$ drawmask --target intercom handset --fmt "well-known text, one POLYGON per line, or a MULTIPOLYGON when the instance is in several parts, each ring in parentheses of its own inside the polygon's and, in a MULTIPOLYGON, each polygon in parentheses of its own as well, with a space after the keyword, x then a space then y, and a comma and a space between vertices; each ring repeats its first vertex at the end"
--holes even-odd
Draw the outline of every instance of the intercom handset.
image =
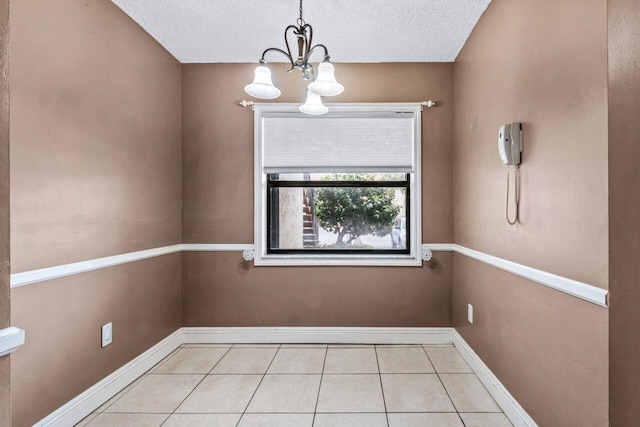
POLYGON ((521 133, 522 132, 520 123, 510 123, 502 126, 499 131, 498 140, 498 148, 500 157, 503 164, 510 165, 519 165, 521 162, 522 142, 521 133))
POLYGON ((509 166, 514 165, 515 181, 515 218, 511 220, 509 214, 509 197, 510 183, 509 168, 507 174, 506 214, 507 221, 510 225, 514 225, 519 222, 520 185, 520 168, 522 148, 522 128, 521 123, 512 123, 501 126, 498 137, 498 147, 500 158, 503 164, 509 166))

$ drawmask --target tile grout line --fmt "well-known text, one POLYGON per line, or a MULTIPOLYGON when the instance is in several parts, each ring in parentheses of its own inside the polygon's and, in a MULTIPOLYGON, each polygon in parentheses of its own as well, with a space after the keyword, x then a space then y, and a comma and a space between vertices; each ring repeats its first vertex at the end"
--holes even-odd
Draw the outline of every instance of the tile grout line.
POLYGON ((252 400, 260 387, 260 386, 264 379, 272 364, 281 348, 282 344, 279 344, 270 362, 260 380, 260 381, 257 386, 248 402, 237 423, 236 422, 236 427, 238 427, 248 408, 249 407, 252 400))
POLYGON ((121 392, 128 388, 123 394, 112 402, 100 412, 96 412, 100 407, 96 408, 92 413, 98 414, 99 415, 106 412, 108 408, 112 406, 130 392, 136 386, 137 386, 137 382, 142 382, 143 377, 147 376, 149 371, 147 371, 141 375, 121 390, 115 394, 112 398, 116 396, 121 392), (132 384, 136 383, 135 385, 132 384))
POLYGON ((381 372, 378 358, 377 347, 374 346, 374 349, 378 371, 379 380, 380 382, 382 395, 383 399, 383 403, 385 411, 385 417, 387 425, 387 427, 389 427, 389 422, 385 396, 383 383, 382 382, 381 372))
MULTIPOLYGON (((147 377, 151 375, 157 376, 186 375, 195 375, 192 373, 178 373, 174 372, 156 373, 155 370, 167 363, 167 361, 174 357, 182 350, 189 347, 180 346, 128 385, 129 389, 107 406, 106 406, 102 412, 91 412, 95 416, 88 421, 89 425, 97 417, 106 411, 125 396, 147 377)), ((226 374, 211 374, 215 368, 228 354, 233 348, 250 348, 245 346, 238 347, 234 344, 230 344, 226 349, 222 355, 218 360, 204 376, 180 402, 173 411, 169 413, 163 412, 154 413, 160 415, 167 415, 160 425, 164 426, 181 405, 187 400, 208 376, 223 375, 226 374)), ((463 419, 443 381, 441 375, 447 374, 454 375, 469 375, 478 376, 473 372, 441 372, 437 370, 428 353, 428 349, 429 345, 420 345, 432 368, 459 418, 462 426, 466 425, 463 419)), ((276 350, 271 360, 246 406, 236 423, 236 427, 239 425, 247 411, 261 384, 268 375, 306 375, 298 373, 269 374, 269 370, 276 358, 279 351, 283 349, 283 344, 269 346, 276 350)), ((331 375, 359 375, 358 373, 339 373, 331 374, 325 372, 329 346, 325 344, 324 348, 325 352, 323 363, 314 411, 312 412, 294 412, 296 413, 313 415, 312 420, 312 426, 315 425, 320 394, 324 376, 331 375)), ((385 346, 377 345, 373 345, 374 350, 383 399, 387 427, 389 424, 388 411, 386 405, 386 400, 383 383, 381 377, 382 373, 380 368, 379 357, 377 351, 378 347, 383 348, 385 346)), ((505 415, 501 407, 499 412, 472 411, 471 413, 494 414, 499 413, 505 415)), ((142 414, 139 412, 109 412, 108 414, 128 413, 133 414, 142 414)), ((340 413, 351 414, 359 414, 364 412, 335 412, 336 414, 340 413)), ((279 414, 279 412, 258 412, 268 414, 279 414)), ((411 374, 412 373, 399 372, 397 375, 411 374)), ((207 347, 224 350, 224 347, 207 347)), ((347 346, 343 347, 336 347, 336 349, 350 348, 347 346)), ((411 347, 418 347, 416 346, 402 346, 402 348, 411 347)), ((412 410, 405 413, 415 413, 412 410)), ((361 375, 370 375, 363 372, 361 375)), ((414 374, 419 374, 424 372, 417 372, 414 374)), ((147 415, 152 413, 143 412, 147 415)), ((303 349, 306 347, 300 347, 299 349, 303 349)), ((238 413, 233 413, 233 415, 238 415, 238 413)), ((84 418, 89 418, 90 414, 84 418)), ((308 375, 318 375, 316 374, 307 374, 308 375)), ((244 374, 234 374, 237 375, 246 375, 244 374)))
POLYGON ((465 425, 460 413, 457 408, 443 382, 440 376, 440 374, 431 360, 426 349, 424 345, 422 347, 425 354, 427 358, 433 367, 437 377, 445 392, 456 412, 463 426, 465 425))
MULTIPOLYGON (((499 412, 472 411, 470 412, 463 411, 459 411, 442 380, 440 375, 454 375, 458 376, 463 375, 472 375, 479 380, 477 375, 473 369, 467 364, 472 371, 473 372, 438 372, 435 368, 438 378, 443 386, 457 413, 463 425, 466 426, 466 424, 462 418, 461 413, 469 413, 492 414, 501 414, 506 416, 503 409, 497 403, 491 394, 489 392, 489 395, 493 402, 497 405, 500 410, 499 412)), ((423 348, 429 359, 431 362, 431 360, 426 349, 427 345, 423 345, 423 348)), ((459 350, 454 346, 453 347, 459 355, 459 350)), ((484 389, 488 392, 486 388, 482 385, 484 389)), ((508 421, 513 425, 511 420, 508 421)))
MULTIPOLYGON (((321 374, 317 373, 301 373, 289 372, 287 373, 267 373, 266 376, 317 376, 321 374)), ((377 372, 347 372, 345 373, 325 373, 324 376, 339 376, 350 375, 354 376, 371 375, 375 375, 377 372)), ((428 372, 418 371, 416 372, 385 372, 384 374, 389 376, 400 375, 409 375, 432 374, 436 372, 428 372)), ((152 375, 156 376, 165 376, 196 375, 203 375, 198 373, 152 373, 140 375, 144 376, 152 375)), ((254 375, 263 375, 261 374, 231 373, 210 373, 206 376, 231 376, 254 375)), ((472 373, 450 372, 441 372, 441 374, 448 375, 475 375, 472 373)))
POLYGON ((118 392, 111 398, 106 402, 98 407, 92 412, 99 415, 103 413, 121 399, 132 390, 135 386, 129 388, 132 385, 137 382, 141 382, 143 377, 151 374, 153 370, 163 364, 166 360, 179 352, 182 348, 182 345, 174 350, 168 355, 160 361, 155 364, 148 370, 138 377, 133 381, 118 392), (98 409, 116 396, 121 392, 128 388, 129 389, 103 409, 101 412, 97 412, 98 409))
MULTIPOLYGON (((174 415, 190 414, 188 415, 240 415, 239 413, 229 412, 183 412, 174 415)), ((382 414, 382 412, 362 411, 330 411, 319 413, 322 414, 382 414)), ((440 411, 394 411, 393 414, 421 414, 425 413, 432 414, 451 414, 454 412, 440 411)), ((140 414, 145 415, 153 414, 158 415, 173 415, 166 412, 142 412, 120 411, 118 412, 114 412, 104 415, 117 414, 125 414, 136 415, 140 414)), ((294 411, 280 412, 275 412, 261 411, 259 412, 253 412, 249 414, 271 414, 275 415, 290 414, 312 414, 313 412, 294 411)), ((489 412, 467 411, 460 413, 471 414, 503 414, 499 412, 489 412)), ((434 375, 432 374, 424 374, 427 375, 434 375)))
MULTIPOLYGON (((203 377, 187 395, 174 409, 169 415, 163 422, 160 426, 162 427, 175 412, 193 393, 196 389, 207 377, 209 373, 205 373, 203 377)), ((220 363, 233 347, 233 345, 231 345, 220 358, 213 366, 208 372, 210 372, 220 363)))
POLYGON ((163 365, 171 358, 176 355, 183 350, 183 349, 182 345, 174 350, 168 355, 158 362, 148 370, 144 373, 146 374, 150 374, 154 373, 155 370, 159 368, 163 365))
POLYGON ((316 417, 319 400, 323 377, 324 377, 324 373, 326 362, 329 347, 328 344, 325 348, 325 353, 323 361, 323 365, 320 380, 320 382, 317 395, 316 404, 314 410, 314 412, 312 422, 312 427, 315 423, 315 419, 316 417))

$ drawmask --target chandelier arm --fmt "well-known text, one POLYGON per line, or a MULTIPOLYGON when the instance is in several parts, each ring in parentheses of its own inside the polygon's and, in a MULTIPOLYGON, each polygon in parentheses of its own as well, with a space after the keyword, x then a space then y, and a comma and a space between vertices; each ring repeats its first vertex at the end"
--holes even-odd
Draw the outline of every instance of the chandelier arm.
POLYGON ((305 63, 308 63, 310 57, 314 51, 318 48, 322 48, 324 51, 324 59, 329 59, 329 57, 328 50, 325 45, 321 44, 318 44, 309 49, 309 50, 305 58, 305 63))
POLYGON ((291 69, 284 69, 288 72, 292 71, 294 68, 294 64, 292 58, 289 53, 288 55, 284 50, 277 48, 273 48, 273 47, 265 50, 262 55, 260 62, 266 62, 265 57, 266 54, 271 51, 279 52, 280 53, 287 57, 291 65, 291 69))
POLYGON ((288 40, 288 33, 290 29, 294 31, 294 35, 298 28, 294 25, 290 25, 285 28, 284 35, 285 44, 287 49, 287 55, 289 59, 291 64, 291 68, 285 68, 286 73, 287 72, 292 72, 295 67, 295 62, 293 58, 288 40))

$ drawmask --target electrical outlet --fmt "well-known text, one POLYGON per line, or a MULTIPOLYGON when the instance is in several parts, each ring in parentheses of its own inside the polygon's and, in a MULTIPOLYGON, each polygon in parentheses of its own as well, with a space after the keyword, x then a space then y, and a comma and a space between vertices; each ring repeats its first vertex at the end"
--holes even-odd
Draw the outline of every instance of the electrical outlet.
POLYGON ((103 348, 112 343, 112 322, 110 322, 102 326, 102 332, 101 337, 102 335, 102 346, 103 348))
POLYGON ((468 304, 468 322, 472 324, 473 324, 473 306, 470 304, 468 304))

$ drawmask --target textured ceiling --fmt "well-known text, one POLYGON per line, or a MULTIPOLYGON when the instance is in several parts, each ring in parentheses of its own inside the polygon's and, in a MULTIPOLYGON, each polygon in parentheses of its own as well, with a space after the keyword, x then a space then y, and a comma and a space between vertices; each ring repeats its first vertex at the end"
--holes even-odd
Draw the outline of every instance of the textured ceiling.
MULTIPOLYGON (((450 62, 454 60, 480 17, 491 0, 305 0, 304 5, 304 19, 314 28, 314 42, 327 45, 333 62, 450 62)), ((294 24, 298 16, 298 0, 111 0, 137 22, 182 63, 257 62, 263 50, 269 47, 284 48, 283 31, 287 25, 294 24)), ((274 62, 284 62, 284 57, 277 54, 270 54, 266 60, 274 62)), ((322 59, 319 52, 317 57, 316 61, 322 59)))

